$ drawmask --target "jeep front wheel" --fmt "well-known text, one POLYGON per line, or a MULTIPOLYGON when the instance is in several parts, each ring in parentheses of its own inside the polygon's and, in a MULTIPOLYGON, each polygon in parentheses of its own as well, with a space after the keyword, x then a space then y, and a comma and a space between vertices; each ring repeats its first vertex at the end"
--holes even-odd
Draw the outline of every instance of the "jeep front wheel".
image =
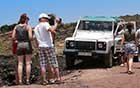
POLYGON ((71 69, 74 65, 75 61, 74 56, 70 55, 65 55, 66 64, 66 68, 69 69, 71 69))
POLYGON ((105 55, 104 62, 105 66, 109 68, 111 68, 113 65, 113 61, 112 54, 113 56, 112 51, 111 49, 109 53, 105 55))

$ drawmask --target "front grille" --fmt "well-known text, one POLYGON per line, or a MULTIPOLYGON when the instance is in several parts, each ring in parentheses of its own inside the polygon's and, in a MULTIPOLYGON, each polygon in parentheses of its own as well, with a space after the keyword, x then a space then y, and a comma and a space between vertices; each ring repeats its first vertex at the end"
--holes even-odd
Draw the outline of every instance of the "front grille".
POLYGON ((80 41, 76 41, 76 49, 83 50, 95 50, 95 42, 90 42, 80 41))

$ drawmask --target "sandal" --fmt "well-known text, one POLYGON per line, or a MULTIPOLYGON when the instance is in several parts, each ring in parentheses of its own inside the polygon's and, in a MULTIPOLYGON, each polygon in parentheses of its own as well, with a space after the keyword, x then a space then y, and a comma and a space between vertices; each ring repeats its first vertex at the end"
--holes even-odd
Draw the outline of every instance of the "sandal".
POLYGON ((135 73, 134 72, 130 71, 126 72, 130 75, 135 73))
POLYGON ((65 83, 60 80, 55 80, 55 83, 58 84, 65 83))
POLYGON ((44 86, 48 84, 48 83, 45 79, 42 83, 43 86, 44 84, 44 86))
POLYGON ((26 84, 29 85, 30 85, 30 84, 29 80, 26 80, 26 84))
POLYGON ((18 85, 23 85, 22 81, 20 79, 18 85))
POLYGON ((49 84, 54 84, 55 82, 55 80, 51 79, 49 80, 48 81, 49 84))

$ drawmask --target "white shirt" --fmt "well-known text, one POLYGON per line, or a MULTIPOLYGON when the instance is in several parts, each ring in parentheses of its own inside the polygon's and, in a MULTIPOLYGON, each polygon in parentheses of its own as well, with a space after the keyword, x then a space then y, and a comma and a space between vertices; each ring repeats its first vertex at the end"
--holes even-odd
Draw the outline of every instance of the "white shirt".
POLYGON ((137 37, 140 32, 140 30, 139 28, 136 32, 136 35, 137 37))
POLYGON ((35 27, 34 32, 37 40, 39 44, 39 47, 53 47, 54 45, 53 46, 53 41, 52 37, 51 32, 48 31, 51 27, 49 23, 47 22, 42 22, 40 23, 35 27))

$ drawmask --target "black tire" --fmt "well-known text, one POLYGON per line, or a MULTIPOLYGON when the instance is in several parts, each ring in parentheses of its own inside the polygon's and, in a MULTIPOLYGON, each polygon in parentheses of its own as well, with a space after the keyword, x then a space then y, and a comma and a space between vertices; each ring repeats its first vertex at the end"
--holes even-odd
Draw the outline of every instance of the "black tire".
POLYGON ((105 55, 105 57, 104 61, 105 67, 110 68, 113 66, 113 54, 111 49, 109 53, 105 55))
POLYGON ((75 61, 74 56, 70 55, 65 55, 66 65, 66 69, 72 69, 74 65, 75 61))

